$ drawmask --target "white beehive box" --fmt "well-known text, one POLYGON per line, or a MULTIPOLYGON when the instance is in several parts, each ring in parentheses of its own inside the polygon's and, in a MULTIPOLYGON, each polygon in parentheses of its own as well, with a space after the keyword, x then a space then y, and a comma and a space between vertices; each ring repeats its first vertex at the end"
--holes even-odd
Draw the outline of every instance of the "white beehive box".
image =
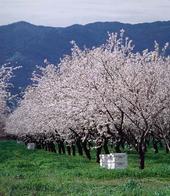
POLYGON ((30 150, 34 150, 36 146, 35 143, 28 143, 27 145, 27 149, 30 150))
POLYGON ((24 144, 24 142, 19 140, 17 140, 17 144, 24 144))
POLYGON ((100 157, 100 166, 108 169, 123 169, 127 168, 128 164, 127 158, 127 154, 125 153, 113 153, 111 154, 101 154, 100 157))

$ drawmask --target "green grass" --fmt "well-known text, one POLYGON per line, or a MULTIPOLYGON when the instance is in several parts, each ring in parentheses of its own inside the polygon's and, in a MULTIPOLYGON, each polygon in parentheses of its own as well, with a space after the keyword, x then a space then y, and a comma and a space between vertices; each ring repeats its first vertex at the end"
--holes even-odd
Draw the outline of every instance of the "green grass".
POLYGON ((165 154, 163 150, 158 154, 152 154, 151 150, 147 153, 146 160, 146 168, 142 171, 138 169, 138 156, 134 153, 128 154, 129 167, 124 170, 109 170, 100 168, 98 164, 95 163, 95 160, 89 161, 84 158, 77 155, 77 156, 60 155, 39 150, 31 151, 27 150, 24 145, 18 144, 14 141, 0 141, 0 196, 21 196, 28 195, 33 196, 63 195, 100 196, 119 195, 117 196, 150 195, 161 196, 170 195, 170 155, 165 154))

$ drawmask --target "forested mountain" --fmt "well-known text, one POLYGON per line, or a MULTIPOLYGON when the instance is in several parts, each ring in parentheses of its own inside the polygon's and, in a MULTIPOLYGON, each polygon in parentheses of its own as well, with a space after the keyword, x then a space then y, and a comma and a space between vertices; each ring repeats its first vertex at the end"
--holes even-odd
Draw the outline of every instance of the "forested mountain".
MULTIPOLYGON (((11 62, 13 66, 20 65, 23 67, 16 72, 16 77, 12 79, 15 87, 14 92, 20 91, 20 90, 25 88, 30 81, 29 80, 31 74, 35 69, 37 65, 42 65, 45 58, 52 63, 56 64, 59 60, 65 54, 69 54, 71 46, 70 41, 75 40, 78 45, 82 48, 85 46, 89 48, 93 46, 98 46, 105 42, 108 32, 118 32, 122 28, 126 31, 125 35, 132 39, 135 46, 135 51, 141 51, 147 48, 152 49, 154 45, 155 39, 162 46, 165 42, 170 42, 170 21, 165 22, 144 23, 140 24, 125 24, 117 22, 101 22, 93 23, 85 25, 75 25, 63 28, 53 27, 38 26, 25 22, 19 22, 3 26, 0 26, 0 64, 11 62)), ((170 49, 168 49, 167 54, 170 54, 170 49)))

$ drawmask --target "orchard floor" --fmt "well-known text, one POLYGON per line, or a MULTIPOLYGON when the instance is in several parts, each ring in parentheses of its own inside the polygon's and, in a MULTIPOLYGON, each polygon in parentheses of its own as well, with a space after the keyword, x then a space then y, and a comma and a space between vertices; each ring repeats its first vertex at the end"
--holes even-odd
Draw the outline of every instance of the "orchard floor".
POLYGON ((107 196, 111 195, 115 196, 128 195, 126 196, 137 195, 148 195, 163 196, 165 195, 170 196, 170 154, 168 155, 162 151, 158 154, 154 154, 151 149, 146 156, 146 167, 142 172, 138 168, 138 162, 137 155, 134 153, 128 154, 129 168, 124 170, 108 170, 100 168, 98 164, 95 163, 95 159, 89 161, 84 158, 77 155, 77 156, 60 155, 39 150, 31 151, 27 150, 24 145, 18 144, 14 141, 0 141, 0 196, 25 196, 23 195, 37 196, 41 195, 46 196, 50 195, 54 196, 63 195, 68 195, 83 196, 88 195, 95 196, 107 196))

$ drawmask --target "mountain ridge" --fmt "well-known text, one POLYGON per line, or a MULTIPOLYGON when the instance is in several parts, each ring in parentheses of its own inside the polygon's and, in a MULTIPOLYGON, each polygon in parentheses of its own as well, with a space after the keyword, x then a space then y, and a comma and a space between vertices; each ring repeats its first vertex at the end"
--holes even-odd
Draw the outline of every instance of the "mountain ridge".
MULTIPOLYGON (((85 45, 88 49, 94 46, 96 47, 104 43, 108 36, 108 32, 118 32, 122 29, 126 30, 124 35, 132 39, 135 46, 135 50, 140 52, 148 47, 149 50, 153 49, 155 39, 162 47, 166 42, 170 42, 170 21, 158 21, 150 23, 139 23, 135 24, 115 22, 99 22, 91 23, 83 25, 76 24, 66 27, 52 27, 39 25, 35 25, 24 21, 14 23, 0 26, 0 64, 11 62, 13 66, 21 65, 22 69, 18 70, 16 73, 16 77, 12 79, 15 87, 13 90, 14 92, 18 92, 26 87, 30 82, 31 73, 35 70, 36 65, 42 65, 45 58, 46 58, 52 63, 57 64, 62 57, 66 54, 70 54, 71 45, 70 41, 74 40, 78 45, 82 49, 85 45)), ((170 49, 168 49, 167 54, 170 54, 170 49)))
POLYGON ((136 25, 150 24, 163 23, 169 23, 170 21, 170 20, 163 21, 163 20, 161 21, 159 20, 151 22, 147 22, 131 23, 115 21, 97 21, 84 24, 75 23, 75 24, 68 25, 63 27, 57 26, 51 26, 47 25, 33 24, 33 23, 22 20, 20 21, 18 21, 6 24, 0 25, 0 29, 2 27, 18 24, 25 24, 34 26, 39 27, 43 27, 58 28, 66 28, 74 26, 86 26, 100 24, 120 24, 133 25, 131 26, 136 25))

